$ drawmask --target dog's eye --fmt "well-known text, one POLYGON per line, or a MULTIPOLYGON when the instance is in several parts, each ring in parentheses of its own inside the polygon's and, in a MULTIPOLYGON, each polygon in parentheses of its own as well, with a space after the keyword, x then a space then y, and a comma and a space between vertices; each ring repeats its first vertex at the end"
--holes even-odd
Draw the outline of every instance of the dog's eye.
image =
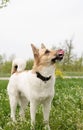
POLYGON ((51 51, 47 50, 46 49, 45 54, 49 54, 50 52, 51 51))

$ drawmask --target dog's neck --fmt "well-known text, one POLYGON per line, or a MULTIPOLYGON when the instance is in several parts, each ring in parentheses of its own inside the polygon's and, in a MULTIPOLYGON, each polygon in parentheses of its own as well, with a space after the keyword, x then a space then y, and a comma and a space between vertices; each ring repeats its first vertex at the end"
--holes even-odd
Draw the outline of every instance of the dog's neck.
POLYGON ((42 66, 44 67, 40 66, 42 67, 37 67, 32 69, 32 72, 35 73, 37 72, 41 74, 42 76, 47 77, 54 75, 55 69, 55 67, 53 66, 42 66))
POLYGON ((38 72, 36 72, 37 78, 38 78, 45 82, 45 83, 51 79, 51 76, 47 77, 45 77, 38 72))

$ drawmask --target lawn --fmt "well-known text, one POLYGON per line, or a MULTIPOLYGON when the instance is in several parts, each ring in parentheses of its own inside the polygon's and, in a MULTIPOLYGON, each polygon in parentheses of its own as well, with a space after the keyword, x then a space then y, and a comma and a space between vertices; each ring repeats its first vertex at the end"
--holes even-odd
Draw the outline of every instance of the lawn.
MULTIPOLYGON (((51 130, 83 130, 83 80, 81 79, 57 79, 55 87, 55 92, 56 90, 55 96, 53 100, 50 115, 50 124, 51 130)), ((17 122, 15 123, 12 122, 10 118, 10 113, 9 102, 6 89, 8 81, 0 81, 0 130, 30 130, 30 114, 29 107, 27 108, 26 113, 26 119, 25 121, 21 121, 18 115, 18 110, 17 113, 17 122)), ((38 109, 36 116, 36 130, 43 130, 43 126, 44 126, 43 122, 43 118, 41 109, 41 105, 38 109)))
POLYGON ((83 72, 63 72, 63 75, 66 76, 83 76, 83 72))

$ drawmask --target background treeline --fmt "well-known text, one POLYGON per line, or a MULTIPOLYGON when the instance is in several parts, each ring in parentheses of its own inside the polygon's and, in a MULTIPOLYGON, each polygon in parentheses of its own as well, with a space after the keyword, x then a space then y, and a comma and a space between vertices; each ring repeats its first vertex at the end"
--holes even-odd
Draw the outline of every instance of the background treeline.
POLYGON ((10 0, 0 0, 0 9, 7 6, 7 5, 9 1, 10 0))
MULTIPOLYGON (((64 48, 65 52, 65 55, 63 61, 59 63, 59 61, 56 66, 57 66, 57 68, 64 72, 83 72, 83 56, 82 54, 79 58, 76 54, 73 53, 74 46, 73 48, 73 41, 71 40, 66 40, 63 45, 62 47, 60 44, 60 47, 56 48, 54 45, 53 49, 64 48)), ((7 59, 5 54, 1 55, 0 53, 0 75, 3 74, 1 75, 6 74, 10 74, 11 70, 12 61, 15 57, 15 55, 11 55, 9 59, 7 59)), ((33 59, 29 59, 28 58, 27 63, 26 69, 31 69, 33 65, 33 59)))
POLYGON ((63 71, 70 72, 74 71, 72 72, 82 72, 83 70, 83 55, 82 53, 80 57, 79 58, 77 54, 73 53, 74 48, 73 45, 73 40, 72 39, 70 40, 66 40, 64 44, 64 47, 63 47, 65 51, 65 55, 63 60, 62 63, 58 64, 58 67, 63 71))

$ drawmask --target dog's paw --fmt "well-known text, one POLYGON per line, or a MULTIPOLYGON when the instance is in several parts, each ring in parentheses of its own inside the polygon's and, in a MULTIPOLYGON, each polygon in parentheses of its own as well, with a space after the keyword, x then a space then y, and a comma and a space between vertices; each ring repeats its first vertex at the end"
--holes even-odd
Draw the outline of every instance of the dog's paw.
POLYGON ((50 126, 49 125, 45 125, 44 130, 50 130, 50 126))
POLYGON ((31 126, 30 130, 35 130, 35 126, 31 125, 31 126))

